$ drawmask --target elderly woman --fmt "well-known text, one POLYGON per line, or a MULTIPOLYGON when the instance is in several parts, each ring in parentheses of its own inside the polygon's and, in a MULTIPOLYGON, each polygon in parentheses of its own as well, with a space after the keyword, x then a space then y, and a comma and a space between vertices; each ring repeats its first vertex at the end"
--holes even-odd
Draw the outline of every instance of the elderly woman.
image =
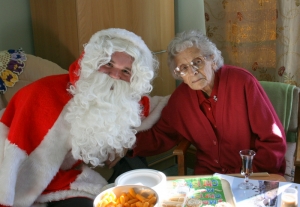
POLYGON ((196 163, 194 170, 194 174, 231 173, 239 173, 241 169, 241 159, 238 152, 243 149, 251 149, 255 151, 256 155, 253 161, 253 171, 274 173, 283 175, 285 171, 285 157, 286 147, 284 130, 269 99, 260 84, 253 75, 244 69, 228 65, 224 65, 221 53, 211 41, 199 31, 192 30, 178 34, 171 42, 168 47, 168 62, 171 72, 176 79, 183 80, 171 96, 167 104, 163 109, 159 120, 149 129, 137 134, 136 146, 131 151, 132 156, 148 156, 157 154, 168 150, 175 146, 183 138, 189 140, 197 148, 196 163))

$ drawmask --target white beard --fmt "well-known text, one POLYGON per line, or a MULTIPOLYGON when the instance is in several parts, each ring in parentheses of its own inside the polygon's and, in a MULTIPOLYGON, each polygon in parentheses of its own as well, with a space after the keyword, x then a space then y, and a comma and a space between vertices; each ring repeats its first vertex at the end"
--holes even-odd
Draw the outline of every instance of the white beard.
POLYGON ((95 166, 101 165, 108 159, 113 160, 116 152, 120 156, 124 156, 123 148, 131 148, 135 142, 136 138, 135 135, 136 131, 132 128, 141 125, 139 98, 139 96, 133 95, 133 89, 130 88, 130 83, 120 80, 116 80, 103 73, 97 71, 87 78, 82 78, 78 80, 75 87, 70 87, 70 91, 74 96, 69 106, 66 116, 66 120, 70 123, 71 127, 70 131, 72 138, 72 153, 75 159, 81 159, 86 163, 90 163, 95 166))

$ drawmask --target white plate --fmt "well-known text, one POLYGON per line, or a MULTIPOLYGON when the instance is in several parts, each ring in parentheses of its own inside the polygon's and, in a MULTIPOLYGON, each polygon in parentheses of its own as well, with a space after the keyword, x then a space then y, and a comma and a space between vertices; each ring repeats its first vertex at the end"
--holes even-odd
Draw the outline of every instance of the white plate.
POLYGON ((115 183, 116 186, 121 185, 142 185, 150 187, 157 191, 166 185, 166 175, 163 173, 159 171, 150 169, 138 169, 136 170, 132 170, 127 172, 120 175, 116 178, 115 183))

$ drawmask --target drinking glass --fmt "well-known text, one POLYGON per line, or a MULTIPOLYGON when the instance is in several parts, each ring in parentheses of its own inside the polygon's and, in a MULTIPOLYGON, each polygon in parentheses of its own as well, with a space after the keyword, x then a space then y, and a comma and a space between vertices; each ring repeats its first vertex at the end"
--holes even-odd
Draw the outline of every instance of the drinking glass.
POLYGON ((244 181, 244 182, 238 185, 239 188, 244 190, 251 189, 253 186, 253 184, 249 182, 249 177, 252 173, 253 171, 252 166, 252 162, 255 155, 256 154, 255 151, 248 149, 244 149, 246 150, 241 150, 239 153, 241 157, 242 163, 242 165, 241 174, 245 176, 244 181))
POLYGON ((281 199, 281 203, 280 207, 297 207, 298 205, 298 192, 296 188, 294 188, 290 187, 286 189, 282 192, 281 199))

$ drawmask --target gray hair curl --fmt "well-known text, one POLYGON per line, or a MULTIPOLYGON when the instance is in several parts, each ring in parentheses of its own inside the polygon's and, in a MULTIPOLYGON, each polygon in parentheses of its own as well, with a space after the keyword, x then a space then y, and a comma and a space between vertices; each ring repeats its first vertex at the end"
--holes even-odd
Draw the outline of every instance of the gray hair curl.
POLYGON ((217 70, 223 66, 224 64, 224 60, 221 54, 221 51, 217 48, 215 44, 208 39, 208 37, 198 30, 188 30, 190 31, 185 31, 180 33, 176 35, 176 37, 169 43, 167 51, 168 51, 168 65, 171 73, 175 79, 181 80, 182 78, 174 73, 174 69, 176 68, 175 62, 175 58, 177 54, 183 51, 188 48, 195 47, 199 49, 202 53, 202 55, 208 57, 208 56, 213 57, 213 61, 215 62, 217 66, 217 70))

